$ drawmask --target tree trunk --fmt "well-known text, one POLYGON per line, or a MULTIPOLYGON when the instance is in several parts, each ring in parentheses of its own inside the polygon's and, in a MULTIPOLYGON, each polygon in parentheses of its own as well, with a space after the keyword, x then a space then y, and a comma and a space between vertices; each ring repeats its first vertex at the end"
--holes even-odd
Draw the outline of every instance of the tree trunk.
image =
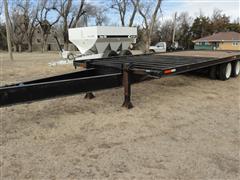
POLYGON ((17 52, 17 45, 15 43, 13 46, 13 51, 16 52, 17 52))
POLYGON ((32 52, 32 43, 30 42, 28 42, 28 52, 32 52))
POLYGON ((67 51, 68 49, 68 37, 69 39, 68 34, 68 27, 67 20, 65 17, 64 22, 63 36, 64 40, 64 50, 67 51))
POLYGON ((20 44, 19 43, 18 48, 19 53, 23 52, 22 51, 22 45, 20 44))
POLYGON ((149 39, 147 37, 145 44, 146 44, 145 47, 145 52, 149 52, 150 43, 151 43, 149 39))
POLYGON ((64 50, 66 50, 67 51, 69 46, 68 42, 64 42, 64 50))
POLYGON ((47 51, 48 51, 47 46, 47 40, 44 40, 44 42, 43 46, 44 52, 47 51))
POLYGON ((46 51, 47 49, 47 41, 48 35, 46 34, 43 35, 42 48, 42 53, 46 51))
POLYGON ((41 47, 41 51, 43 54, 44 50, 44 42, 42 40, 41 47))
POLYGON ((7 0, 4 0, 4 6, 5 12, 6 24, 7 38, 8 50, 10 58, 10 60, 13 60, 12 48, 11 39, 10 27, 9 16, 8 8, 8 4, 7 0))
POLYGON ((145 47, 145 52, 149 52, 149 48, 151 43, 151 37, 150 33, 148 29, 146 29, 145 36, 144 35, 145 47))

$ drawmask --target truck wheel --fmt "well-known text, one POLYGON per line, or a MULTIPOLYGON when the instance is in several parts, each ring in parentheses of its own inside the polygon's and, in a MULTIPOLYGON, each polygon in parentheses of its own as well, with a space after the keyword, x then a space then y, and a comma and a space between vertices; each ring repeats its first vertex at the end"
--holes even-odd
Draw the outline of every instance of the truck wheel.
POLYGON ((151 49, 150 52, 152 53, 156 53, 154 52, 156 51, 151 49))
POLYGON ((240 73, 240 61, 236 61, 232 62, 232 72, 231 76, 233 77, 237 77, 240 73))
POLYGON ((217 66, 212 66, 211 68, 210 66, 209 73, 209 78, 215 80, 213 79, 217 79, 217 66))
POLYGON ((108 50, 104 52, 103 58, 112 57, 119 55, 114 51, 112 50, 108 50))
POLYGON ((121 51, 120 51, 119 55, 122 56, 132 55, 132 52, 129 50, 123 50, 121 51))
POLYGON ((225 81, 223 80, 228 80, 230 78, 232 70, 232 66, 231 63, 224 63, 226 64, 221 64, 219 67, 219 79, 225 81))

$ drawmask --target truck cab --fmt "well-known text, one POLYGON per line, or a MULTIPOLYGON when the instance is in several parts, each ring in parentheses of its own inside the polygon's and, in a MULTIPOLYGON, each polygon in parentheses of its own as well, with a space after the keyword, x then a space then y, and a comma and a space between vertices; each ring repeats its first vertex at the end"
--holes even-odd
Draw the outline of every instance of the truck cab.
POLYGON ((159 42, 154 46, 150 46, 149 48, 150 52, 155 52, 153 53, 157 52, 156 53, 166 52, 167 47, 166 42, 159 42))

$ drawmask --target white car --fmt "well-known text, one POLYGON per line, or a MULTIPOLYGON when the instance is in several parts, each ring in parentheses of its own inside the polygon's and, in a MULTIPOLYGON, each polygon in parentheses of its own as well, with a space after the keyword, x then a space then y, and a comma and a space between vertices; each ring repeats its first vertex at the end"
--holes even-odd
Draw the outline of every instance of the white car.
POLYGON ((155 52, 153 53, 157 52, 156 53, 166 52, 167 47, 166 42, 159 42, 154 46, 150 46, 149 48, 150 52, 155 52))

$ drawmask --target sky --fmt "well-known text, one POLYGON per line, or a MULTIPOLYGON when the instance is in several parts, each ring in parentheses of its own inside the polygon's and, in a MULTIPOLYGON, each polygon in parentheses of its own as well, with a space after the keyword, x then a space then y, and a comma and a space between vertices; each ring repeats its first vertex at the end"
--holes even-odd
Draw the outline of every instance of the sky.
MULTIPOLYGON (((235 20, 236 18, 240 16, 239 11, 240 13, 240 0, 163 0, 163 2, 161 6, 162 12, 161 16, 162 20, 163 21, 170 18, 171 20, 173 17, 173 15, 176 11, 179 15, 182 12, 188 12, 190 16, 194 17, 199 16, 200 12, 202 12, 202 14, 207 16, 211 16, 214 9, 219 9, 223 11, 227 16, 230 16, 231 21, 235 20)), ((108 12, 109 22, 114 25, 120 24, 119 17, 119 15, 115 12, 113 10, 109 10, 108 12)), ((91 4, 93 4, 101 6, 109 6, 109 5, 112 0, 86 0, 91 4)), ((140 0, 142 1, 146 4, 151 2, 155 0, 140 0)), ((4 18, 3 13, 0 17, 0 21, 4 21, 4 18)), ((141 21, 139 17, 136 17, 136 21, 141 21)), ((15 0, 8 0, 14 3, 15 0)), ((80 0, 73 0, 76 2, 75 3, 79 1, 80 0)), ((1 2, 3 0, 0 0, 0 4, 1 2)))
POLYGON ((174 12, 178 12, 178 13, 186 11, 193 17, 199 16, 200 12, 200 11, 204 14, 202 15, 211 16, 212 14, 214 9, 219 9, 223 11, 227 16, 229 16, 232 21, 236 19, 239 17, 240 7, 240 0, 165 0, 162 5, 163 17, 164 19, 171 18, 173 17, 174 12))
MULTIPOLYGON (((161 6, 162 13, 162 17, 160 17, 164 20, 171 18, 172 20, 173 16, 173 15, 176 11, 179 15, 182 12, 188 12, 190 16, 194 17, 199 16, 200 12, 204 13, 203 14, 203 15, 210 16, 212 15, 214 9, 219 9, 223 11, 227 16, 230 16, 231 21, 235 20, 236 18, 240 16, 239 14, 240 10, 240 0, 163 0, 163 2, 161 6)), ((90 2, 94 4, 101 5, 106 4, 106 2, 111 2, 111 0, 89 0, 90 2)), ((116 16, 111 16, 111 21, 113 22, 117 22, 115 21, 119 20, 117 14, 114 15, 116 16)), ((146 4, 152 2, 152 0, 142 0, 140 1, 145 1, 146 4)))

